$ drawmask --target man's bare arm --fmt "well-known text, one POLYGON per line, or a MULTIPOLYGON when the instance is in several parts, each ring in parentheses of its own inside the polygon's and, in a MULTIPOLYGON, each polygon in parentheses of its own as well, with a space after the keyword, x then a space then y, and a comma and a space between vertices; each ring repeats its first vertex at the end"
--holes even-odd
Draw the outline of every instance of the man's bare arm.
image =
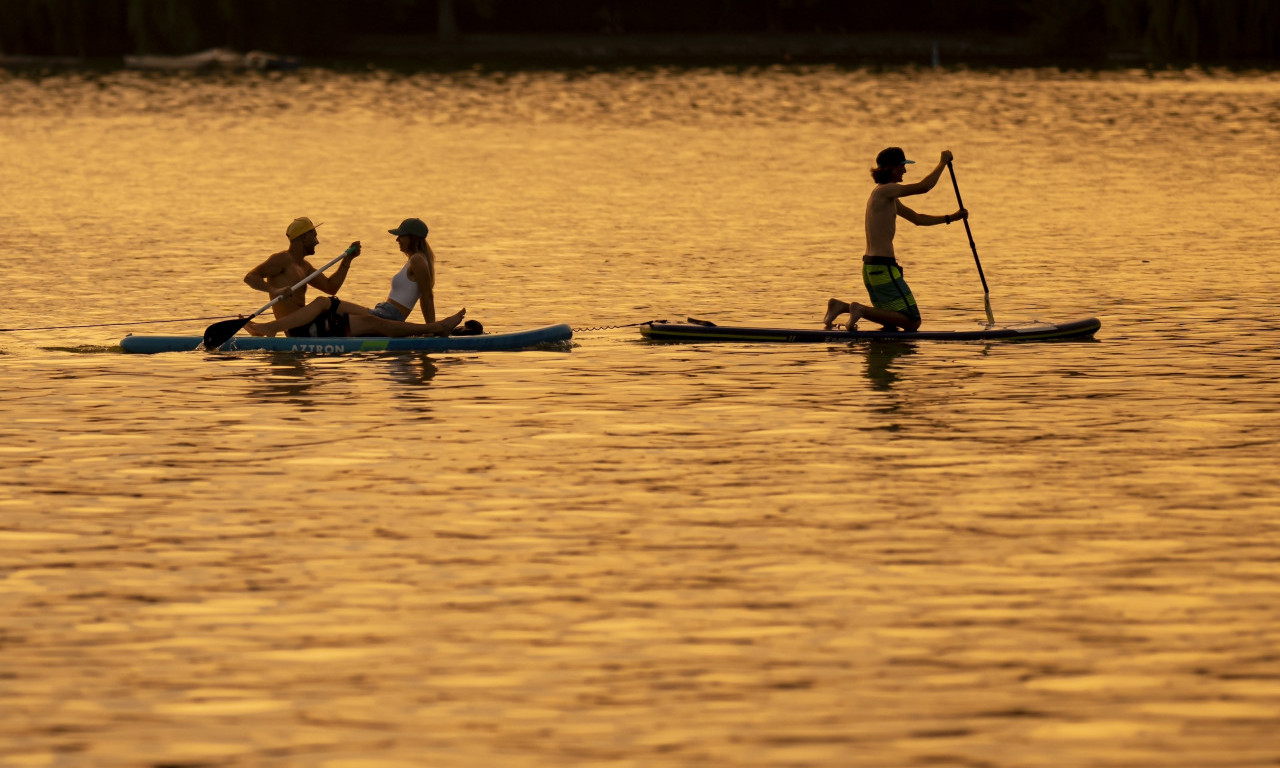
POLYGON ((895 185, 893 197, 911 196, 927 193, 935 187, 941 176, 942 171, 953 158, 953 153, 945 149, 941 154, 939 163, 931 172, 918 182, 895 185))
POLYGON ((273 255, 247 273, 243 281, 253 289, 271 294, 273 290, 267 280, 282 273, 288 265, 288 255, 283 253, 273 255))
MULTIPOLYGON (((338 269, 331 276, 319 275, 311 282, 315 287, 326 294, 335 295, 340 289, 344 282, 350 267, 351 262, 360 252, 360 242, 355 240, 350 247, 339 265, 338 269)), ((308 264, 309 273, 315 270, 308 264)))
POLYGON ((968 218, 968 211, 962 208, 953 213, 940 216, 919 213, 909 208, 899 200, 895 200, 897 215, 918 226, 931 226, 941 224, 948 224, 955 221, 963 220, 968 218))

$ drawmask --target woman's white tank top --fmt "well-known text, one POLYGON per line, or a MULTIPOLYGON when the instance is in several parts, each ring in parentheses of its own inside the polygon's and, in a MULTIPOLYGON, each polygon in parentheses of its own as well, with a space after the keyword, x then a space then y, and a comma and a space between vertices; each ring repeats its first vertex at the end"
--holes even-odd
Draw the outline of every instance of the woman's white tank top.
POLYGON ((389 299, 406 308, 412 309, 420 297, 420 286, 408 274, 409 264, 407 260, 405 266, 392 278, 389 299))

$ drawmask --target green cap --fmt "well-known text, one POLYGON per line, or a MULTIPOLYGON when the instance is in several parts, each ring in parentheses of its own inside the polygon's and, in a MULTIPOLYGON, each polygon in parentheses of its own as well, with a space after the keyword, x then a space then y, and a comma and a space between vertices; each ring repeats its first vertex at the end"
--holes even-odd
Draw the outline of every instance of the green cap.
POLYGON ((398 228, 388 230, 389 233, 397 236, 406 235, 414 235, 427 238, 429 230, 427 225, 421 220, 417 218, 410 218, 404 220, 398 228))
POLYGON ((898 147, 890 147, 883 150, 877 155, 876 162, 878 168, 886 169, 893 168, 899 165, 908 164, 914 164, 914 161, 906 159, 904 151, 898 147))

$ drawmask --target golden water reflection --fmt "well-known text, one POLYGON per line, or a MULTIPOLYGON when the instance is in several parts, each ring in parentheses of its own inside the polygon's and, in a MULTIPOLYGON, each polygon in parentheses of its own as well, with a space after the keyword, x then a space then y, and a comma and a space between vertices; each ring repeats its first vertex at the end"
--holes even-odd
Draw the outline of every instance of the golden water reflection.
MULTIPOLYGON (((1276 327, 1258 316, 1278 278, 1272 248, 1280 82, 1270 73, 708 69, 563 72, 301 73, 205 78, 114 73, 0 78, 7 285, 0 326, 68 325, 244 313, 261 304, 240 276, 281 244, 282 225, 298 214, 325 220, 320 257, 355 238, 366 245, 342 293, 363 304, 381 300, 400 259, 386 230, 411 214, 429 220, 439 261, 438 300, 503 331, 561 321, 583 329, 694 315, 723 323, 817 326, 828 296, 857 294, 867 162, 883 144, 901 144, 923 164, 950 147, 1000 322, 1100 316, 1096 344, 649 345, 630 326, 579 332, 571 349, 497 354, 311 356, 189 353, 142 358, 105 352, 125 333, 197 333, 208 321, 3 335, 0 359, 0 765, 366 765, 1272 765, 1280 700, 1271 648, 1280 630, 1275 559, 1276 327)), ((901 231, 901 254, 930 326, 967 329, 984 322, 981 289, 962 230, 938 227, 901 231)), ((941 187, 919 203, 928 212, 954 203, 941 187)))

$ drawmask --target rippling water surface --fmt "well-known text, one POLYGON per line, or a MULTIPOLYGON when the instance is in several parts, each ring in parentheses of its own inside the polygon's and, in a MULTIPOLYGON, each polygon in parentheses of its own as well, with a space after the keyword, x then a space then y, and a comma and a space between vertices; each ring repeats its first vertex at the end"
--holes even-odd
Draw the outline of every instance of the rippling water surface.
MULTIPOLYGON (((214 78, 132 74, 0 75, 0 246, 6 279, 0 326, 81 326, 0 334, 0 766, 797 765, 1262 766, 1280 761, 1277 432, 1280 77, 1257 73, 859 70, 800 68, 426 73, 316 71, 214 78), (1094 343, 650 346, 628 325, 655 318, 815 327, 829 297, 861 298, 862 211, 872 157, 890 143, 905 147, 916 179, 950 148, 999 322, 1100 317, 1094 343), (440 264, 437 301, 504 331, 566 321, 579 330, 572 349, 426 355, 117 354, 124 333, 199 333, 209 322, 261 306, 240 276, 284 243, 284 225, 301 214, 323 222, 318 260, 365 243, 341 295, 371 305, 401 262, 387 229, 409 215, 427 219, 440 264)), ((981 287, 962 228, 901 228, 897 247, 930 327, 973 329, 984 322, 981 287)), ((916 208, 949 213, 955 198, 945 178, 916 208)))

